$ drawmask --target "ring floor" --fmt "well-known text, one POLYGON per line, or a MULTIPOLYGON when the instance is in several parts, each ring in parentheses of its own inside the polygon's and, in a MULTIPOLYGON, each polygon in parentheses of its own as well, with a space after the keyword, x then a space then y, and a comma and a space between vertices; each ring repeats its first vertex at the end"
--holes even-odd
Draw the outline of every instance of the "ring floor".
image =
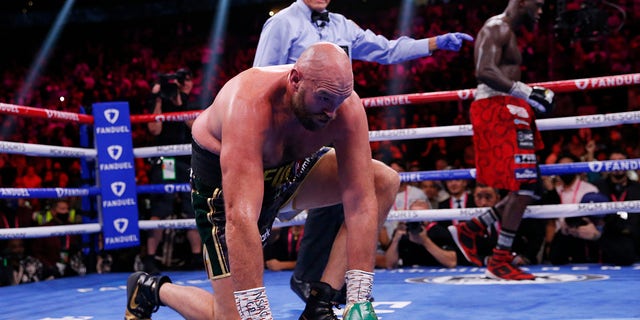
MULTIPOLYGON (((562 266, 532 266, 528 270, 539 276, 537 280, 524 283, 491 280, 484 277, 484 268, 461 268, 453 269, 419 268, 392 270, 376 270, 374 292, 374 306, 380 320, 465 319, 541 319, 640 320, 640 264, 623 267, 586 264, 562 266)), ((128 274, 122 273, 98 274, 0 288, 0 319, 76 320, 99 319, 123 319, 126 297, 125 283, 128 274)), ((290 271, 274 272, 265 271, 265 282, 275 320, 297 320, 305 306, 289 288, 290 271)), ((174 282, 192 285, 211 290, 205 272, 193 271, 189 272, 167 272, 174 282)), ((183 319, 168 307, 161 307, 152 319, 183 319)))

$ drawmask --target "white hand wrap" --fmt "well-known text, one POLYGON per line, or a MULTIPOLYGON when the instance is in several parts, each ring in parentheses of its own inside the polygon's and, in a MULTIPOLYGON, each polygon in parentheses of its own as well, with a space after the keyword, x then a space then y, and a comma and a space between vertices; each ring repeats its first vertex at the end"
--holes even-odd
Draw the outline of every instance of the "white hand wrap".
POLYGON ((265 286, 256 288, 234 292, 234 294, 238 311, 242 320, 273 320, 273 319, 266 293, 265 286))
POLYGON ((523 99, 528 100, 533 90, 531 87, 519 81, 516 81, 512 86, 509 92, 510 95, 523 99))

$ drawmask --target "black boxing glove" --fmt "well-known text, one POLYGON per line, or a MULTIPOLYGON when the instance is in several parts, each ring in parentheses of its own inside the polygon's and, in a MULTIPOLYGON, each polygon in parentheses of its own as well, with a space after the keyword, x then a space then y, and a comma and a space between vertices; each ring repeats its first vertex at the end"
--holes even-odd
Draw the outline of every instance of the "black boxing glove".
POLYGON ((526 100, 536 111, 543 114, 547 114, 551 112, 553 107, 554 92, 549 89, 542 87, 537 86, 531 87, 519 81, 515 81, 509 93, 513 96, 526 100))

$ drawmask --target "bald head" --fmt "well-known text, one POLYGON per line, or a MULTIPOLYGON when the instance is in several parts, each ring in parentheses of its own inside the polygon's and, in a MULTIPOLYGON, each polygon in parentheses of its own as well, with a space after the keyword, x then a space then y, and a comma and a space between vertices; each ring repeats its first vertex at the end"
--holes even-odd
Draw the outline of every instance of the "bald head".
POLYGON ((331 43, 321 42, 311 46, 304 51, 291 70, 287 79, 291 90, 291 108, 297 118, 305 129, 313 131, 319 130, 325 127, 336 118, 339 109, 343 102, 353 95, 353 74, 350 60, 345 52, 339 47, 331 43))
POLYGON ((304 51, 295 64, 294 69, 305 79, 316 81, 318 85, 323 87, 331 91, 336 94, 346 96, 350 95, 353 90, 353 76, 351 62, 344 50, 335 44, 327 42, 322 42, 312 45, 304 51))

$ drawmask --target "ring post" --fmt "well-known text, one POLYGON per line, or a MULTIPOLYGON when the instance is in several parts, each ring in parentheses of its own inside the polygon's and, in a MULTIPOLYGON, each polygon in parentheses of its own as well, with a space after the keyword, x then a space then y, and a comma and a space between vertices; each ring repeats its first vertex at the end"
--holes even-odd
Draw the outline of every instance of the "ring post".
POLYGON ((139 234, 137 199, 133 148, 128 102, 108 102, 93 104, 94 124, 94 139, 97 152, 98 175, 97 180, 102 193, 98 197, 100 217, 103 232, 104 250, 136 246, 140 245, 139 234))

